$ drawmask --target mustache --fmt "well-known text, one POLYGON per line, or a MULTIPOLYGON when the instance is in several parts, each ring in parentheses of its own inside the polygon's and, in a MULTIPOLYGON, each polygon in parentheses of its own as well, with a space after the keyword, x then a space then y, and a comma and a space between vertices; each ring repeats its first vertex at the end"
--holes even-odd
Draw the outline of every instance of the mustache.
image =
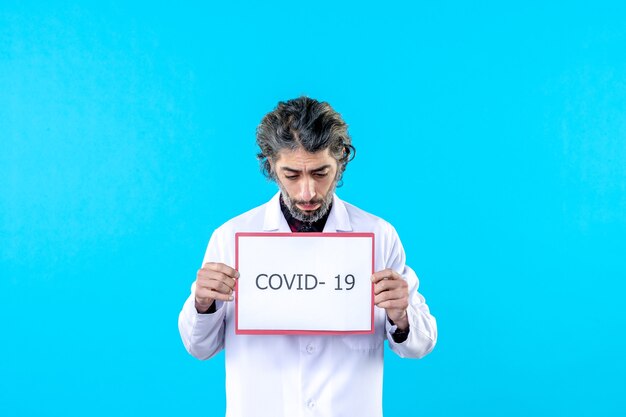
POLYGON ((308 200, 310 201, 300 200, 292 200, 292 203, 295 204, 321 204, 323 203, 323 199, 319 198, 318 199, 308 200))

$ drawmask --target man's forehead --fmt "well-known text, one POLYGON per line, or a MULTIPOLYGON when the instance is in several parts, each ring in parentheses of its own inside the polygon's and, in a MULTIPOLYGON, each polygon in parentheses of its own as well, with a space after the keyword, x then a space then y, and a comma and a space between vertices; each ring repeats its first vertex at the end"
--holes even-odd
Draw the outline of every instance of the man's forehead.
POLYGON ((283 149, 278 152, 276 159, 276 163, 281 167, 300 167, 305 166, 310 169, 315 169, 327 165, 336 166, 336 162, 328 148, 314 153, 309 152, 302 148, 298 148, 295 150, 287 149, 283 149))

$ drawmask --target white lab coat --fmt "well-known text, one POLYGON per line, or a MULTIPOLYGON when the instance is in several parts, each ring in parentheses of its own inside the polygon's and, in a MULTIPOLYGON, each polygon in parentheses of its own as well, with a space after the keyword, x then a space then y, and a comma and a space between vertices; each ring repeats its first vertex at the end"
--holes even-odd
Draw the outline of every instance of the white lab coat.
MULTIPOLYGON (((390 268, 400 273, 408 281, 410 294, 408 313, 410 328, 408 339, 400 344, 394 342, 390 335, 396 330, 386 318, 385 310, 375 307, 375 333, 370 335, 324 336, 276 335, 234 335, 234 303, 217 302, 217 311, 212 314, 197 314, 194 303, 194 287, 179 316, 179 329, 183 343, 189 353, 200 359, 208 359, 225 348, 226 373, 227 417, 274 417, 341 416, 382 417, 383 344, 386 339, 390 348, 401 357, 419 358, 429 353, 436 343, 437 331, 435 318, 431 315, 423 297, 417 291, 418 281, 414 271, 405 265, 405 254, 395 229, 385 221, 342 201, 336 195, 323 232, 375 232, 375 271, 390 268)), ((234 218, 215 230, 209 242, 203 262, 220 262, 230 266, 235 265, 235 232, 291 232, 280 209, 278 193, 269 202, 234 218)), ((199 404, 204 410, 208 404, 199 404)))

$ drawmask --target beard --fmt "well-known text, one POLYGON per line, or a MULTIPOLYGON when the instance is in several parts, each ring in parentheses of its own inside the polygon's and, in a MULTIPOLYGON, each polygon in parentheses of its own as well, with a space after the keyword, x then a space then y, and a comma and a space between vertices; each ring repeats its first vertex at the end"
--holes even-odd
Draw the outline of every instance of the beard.
POLYGON ((313 223, 323 218, 328 212, 332 203, 335 189, 336 187, 336 180, 332 185, 325 196, 308 201, 292 199, 287 192, 281 183, 277 180, 282 195, 283 201, 288 209, 293 218, 299 221, 313 223), (307 212, 303 211, 297 207, 297 204, 320 204, 320 207, 311 212, 307 212))

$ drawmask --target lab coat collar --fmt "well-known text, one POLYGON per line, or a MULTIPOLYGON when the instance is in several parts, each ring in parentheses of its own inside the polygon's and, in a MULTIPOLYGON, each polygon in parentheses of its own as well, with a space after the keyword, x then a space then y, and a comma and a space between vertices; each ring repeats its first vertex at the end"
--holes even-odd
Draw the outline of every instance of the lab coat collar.
MULTIPOLYGON (((291 232, 288 224, 284 217, 280 208, 280 191, 273 196, 273 197, 266 205, 265 217, 264 220, 263 231, 291 232)), ((336 194, 333 197, 333 204, 323 232, 347 231, 348 232, 352 231, 352 228, 346 207, 343 201, 338 198, 336 194)))

